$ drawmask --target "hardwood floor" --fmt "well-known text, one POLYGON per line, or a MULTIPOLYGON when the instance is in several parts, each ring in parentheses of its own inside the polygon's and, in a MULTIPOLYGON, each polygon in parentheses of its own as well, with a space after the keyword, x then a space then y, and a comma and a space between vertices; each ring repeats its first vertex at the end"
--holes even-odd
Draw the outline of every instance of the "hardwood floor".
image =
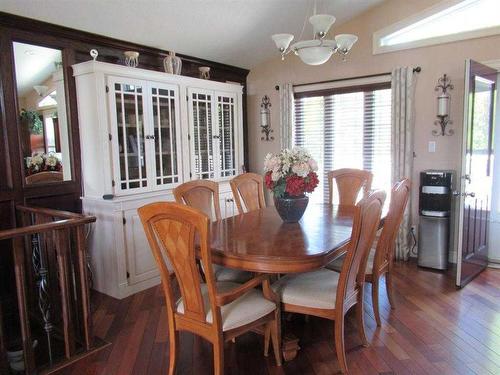
MULTIPOLYGON (((488 269, 462 290, 456 290, 451 279, 440 273, 420 269, 414 264, 395 264, 394 282, 396 310, 390 309, 384 287, 380 288, 380 309, 383 327, 377 328, 373 316, 369 285, 365 291, 365 317, 370 348, 362 348, 354 324, 354 314, 348 313, 346 328, 346 349, 350 373, 356 374, 500 374, 500 270, 488 269)), ((164 301, 159 286, 120 301, 98 294, 94 295, 94 330, 98 336, 112 342, 112 346, 97 356, 66 370, 63 374, 109 375, 142 374, 167 374, 168 342, 164 301)), ((267 359, 263 355, 263 337, 250 333, 239 337, 235 343, 227 342, 225 352, 225 366, 227 374, 333 374, 339 371, 333 340, 333 323, 311 316, 307 324, 303 316, 297 315, 285 324, 287 332, 292 332, 300 338, 301 349, 296 359, 278 368, 271 354, 267 359)), ((178 374, 210 374, 212 370, 212 346, 202 339, 186 333, 181 335, 181 344, 178 374)))

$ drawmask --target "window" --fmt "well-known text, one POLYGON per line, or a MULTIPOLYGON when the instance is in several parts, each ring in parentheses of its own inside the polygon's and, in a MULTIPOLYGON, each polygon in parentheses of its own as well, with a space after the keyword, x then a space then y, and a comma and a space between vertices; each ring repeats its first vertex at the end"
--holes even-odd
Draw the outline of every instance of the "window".
POLYGON ((390 83, 381 83, 365 86, 347 87, 311 92, 295 93, 295 125, 293 133, 294 145, 306 148, 318 162, 320 182, 319 186, 311 196, 312 201, 319 203, 328 201, 328 188, 327 173, 332 170, 342 168, 356 168, 370 170, 374 175, 372 187, 390 191, 391 185, 391 96, 390 83))
POLYGON ((415 16, 400 22, 374 34, 374 53, 382 53, 396 50, 412 48, 449 42, 454 41, 491 35, 500 34, 500 12, 498 12, 498 0, 465 0, 461 1, 447 0, 415 16))
POLYGON ((43 99, 39 101, 38 106, 39 108, 46 107, 57 106, 56 96, 57 94, 55 90, 52 92, 43 98, 43 99))

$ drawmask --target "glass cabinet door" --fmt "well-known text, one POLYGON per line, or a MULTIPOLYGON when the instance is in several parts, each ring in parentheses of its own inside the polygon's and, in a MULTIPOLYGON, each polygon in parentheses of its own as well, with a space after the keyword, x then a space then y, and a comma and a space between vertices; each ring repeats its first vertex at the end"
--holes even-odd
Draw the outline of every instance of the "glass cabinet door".
POLYGON ((218 122, 219 144, 219 159, 220 177, 227 177, 236 175, 237 170, 236 161, 236 152, 235 148, 236 144, 235 109, 235 97, 227 95, 223 95, 217 94, 217 110, 218 122))
POLYGON ((161 185, 174 184, 179 182, 180 161, 179 158, 180 132, 178 128, 178 109, 177 90, 175 86, 158 85, 150 87, 152 99, 152 115, 154 130, 154 148, 155 166, 154 171, 155 185, 161 185))
POLYGON ((190 114, 192 127, 191 132, 191 142, 193 154, 192 169, 193 178, 210 179, 215 177, 214 147, 213 140, 213 125, 212 121, 213 115, 212 111, 213 99, 213 94, 209 92, 197 91, 190 91, 190 114))
POLYGON ((114 99, 115 115, 113 123, 115 128, 114 134, 116 138, 115 143, 118 149, 118 160, 113 161, 119 165, 115 167, 116 173, 120 175, 115 177, 115 183, 120 191, 132 190, 141 190, 148 187, 146 167, 148 160, 146 159, 145 140, 144 101, 144 92, 142 84, 131 81, 124 82, 114 81, 110 85, 113 89, 114 99))

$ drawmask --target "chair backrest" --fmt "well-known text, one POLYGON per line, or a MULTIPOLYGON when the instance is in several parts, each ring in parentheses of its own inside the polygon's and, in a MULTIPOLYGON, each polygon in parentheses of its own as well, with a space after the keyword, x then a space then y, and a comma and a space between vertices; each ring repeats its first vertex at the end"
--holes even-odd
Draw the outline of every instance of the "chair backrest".
POLYGON ((206 214, 212 221, 221 220, 221 215, 219 197, 219 186, 217 182, 206 180, 197 180, 191 181, 182 184, 173 189, 174 196, 177 203, 182 203, 199 210, 206 214))
POLYGON ((385 201, 386 193, 382 191, 375 191, 366 198, 363 199, 356 205, 353 220, 353 225, 349 248, 344 261, 340 275, 339 284, 337 290, 336 303, 338 308, 342 308, 345 302, 349 304, 348 308, 353 304, 352 297, 359 288, 364 282, 366 267, 368 256, 379 226, 383 206, 385 201))
POLYGON ((395 243, 409 198, 411 184, 409 179, 404 179, 396 183, 395 183, 391 191, 391 198, 389 210, 384 220, 384 225, 379 239, 377 243, 373 271, 375 272, 387 262, 392 262, 394 251, 395 243))
POLYGON ((168 308, 172 315, 176 309, 176 303, 171 282, 171 274, 168 268, 166 258, 171 264, 177 280, 184 305, 184 317, 206 323, 206 313, 201 290, 201 284, 202 280, 197 267, 196 258, 195 237, 199 242, 202 263, 206 272, 205 274, 213 313, 218 310, 215 304, 215 283, 212 269, 211 254, 209 250, 209 218, 195 209, 182 204, 171 202, 159 202, 146 205, 138 209, 138 213, 144 227, 147 238, 157 264, 159 268, 168 308))
POLYGON ((363 188, 363 199, 368 196, 371 189, 372 180, 373 176, 371 172, 363 170, 345 168, 328 172, 329 190, 329 203, 333 204, 333 180, 335 180, 338 192, 340 205, 355 205, 360 191, 363 188))
POLYGON ((233 194, 238 210, 240 214, 251 211, 266 207, 264 195, 264 185, 263 178, 261 175, 254 173, 244 173, 232 179, 230 183, 233 194))

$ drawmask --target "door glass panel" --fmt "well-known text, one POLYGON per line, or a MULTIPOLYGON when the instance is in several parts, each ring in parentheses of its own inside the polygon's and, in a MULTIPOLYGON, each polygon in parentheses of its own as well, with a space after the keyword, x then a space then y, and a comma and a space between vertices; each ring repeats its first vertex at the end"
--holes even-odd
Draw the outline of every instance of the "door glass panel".
POLYGON ((218 96, 217 101, 217 106, 219 121, 220 147, 220 162, 221 177, 232 176, 236 174, 235 159, 235 137, 234 133, 235 129, 234 122, 234 98, 221 96, 218 96))
POLYGON ((194 166, 194 171, 198 178, 205 179, 214 178, 214 154, 212 140, 212 114, 211 110, 212 96, 208 95, 193 93, 192 96, 193 114, 192 112, 193 120, 194 166))
POLYGON ((156 184, 161 185, 175 183, 179 182, 179 175, 177 161, 177 143, 176 145, 177 134, 175 112, 175 97, 174 90, 152 88, 152 96, 155 145, 155 161, 156 167, 155 174, 156 184))
POLYGON ((143 96, 141 86, 122 83, 117 83, 115 86, 115 93, 117 128, 119 152, 120 176, 120 185, 122 190, 142 188, 147 186, 146 161, 144 131, 143 96))
POLYGON ((468 174, 472 176, 469 187, 476 195, 487 196, 490 194, 491 180, 492 137, 492 114, 493 94, 495 82, 491 81, 479 76, 474 76, 474 91, 472 107, 472 125, 469 130, 468 135, 468 150, 467 154, 468 164, 468 174))

